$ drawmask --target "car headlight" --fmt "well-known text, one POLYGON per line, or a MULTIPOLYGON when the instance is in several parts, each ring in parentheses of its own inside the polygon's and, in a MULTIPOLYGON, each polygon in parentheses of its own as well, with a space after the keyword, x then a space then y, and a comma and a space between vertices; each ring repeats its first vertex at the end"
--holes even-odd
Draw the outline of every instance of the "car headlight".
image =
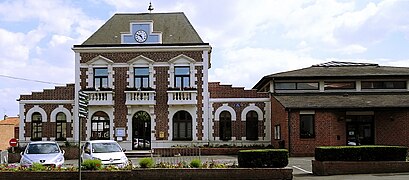
POLYGON ((122 156, 121 159, 121 161, 125 161, 124 162, 128 161, 128 158, 126 156, 122 156))
POLYGON ((25 164, 32 164, 32 160, 31 162, 29 159, 22 157, 24 158, 22 158, 20 163, 24 165, 25 164))
POLYGON ((56 163, 59 162, 63 161, 65 159, 61 156, 57 158, 56 158, 54 162, 56 163))

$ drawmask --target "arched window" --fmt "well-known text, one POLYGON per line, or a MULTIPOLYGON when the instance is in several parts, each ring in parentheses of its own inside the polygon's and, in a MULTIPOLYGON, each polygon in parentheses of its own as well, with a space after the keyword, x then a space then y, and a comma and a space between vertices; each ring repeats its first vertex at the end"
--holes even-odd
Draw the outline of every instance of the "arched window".
POLYGON ((258 138, 258 115, 256 111, 249 111, 246 115, 246 139, 249 140, 257 140, 258 138))
POLYGON ((231 126, 231 116, 230 112, 226 111, 220 112, 219 131, 220 140, 230 140, 232 135, 231 126))
POLYGON ((105 112, 99 111, 95 113, 94 113, 91 120, 91 127, 92 125, 91 132, 91 139, 94 140, 109 140, 110 138, 110 121, 108 116, 105 112))
POLYGON ((31 126, 32 124, 31 130, 32 128, 31 136, 31 140, 34 141, 41 141, 42 139, 42 116, 39 112, 35 112, 32 114, 32 118, 31 126))
POLYGON ((143 111, 138 111, 133 117, 132 123, 133 135, 133 149, 150 149, 151 135, 151 120, 150 116, 147 112, 143 111))
POLYGON ((173 117, 173 140, 184 140, 189 141, 187 140, 192 140, 192 116, 186 111, 178 111, 173 117))
POLYGON ((65 113, 61 112, 59 112, 56 116, 56 140, 59 141, 65 141, 66 139, 67 133, 67 121, 65 113))

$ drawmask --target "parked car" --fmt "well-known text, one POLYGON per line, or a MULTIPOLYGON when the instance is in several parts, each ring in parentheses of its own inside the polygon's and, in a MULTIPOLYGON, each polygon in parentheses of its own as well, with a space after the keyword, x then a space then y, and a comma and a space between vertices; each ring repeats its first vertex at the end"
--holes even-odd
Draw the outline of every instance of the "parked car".
POLYGON ((126 166, 129 164, 128 159, 125 154, 123 149, 121 147, 116 141, 110 140, 93 140, 91 141, 87 141, 84 145, 82 149, 81 157, 81 161, 83 161, 89 159, 97 159, 101 160, 103 165, 114 165, 121 168, 126 166))
POLYGON ((25 149, 21 154, 20 164, 23 166, 30 166, 34 163, 40 163, 46 166, 48 166, 61 167, 65 161, 64 157, 65 151, 60 149, 58 143, 51 141, 34 141, 36 142, 31 142, 27 145, 25 149))

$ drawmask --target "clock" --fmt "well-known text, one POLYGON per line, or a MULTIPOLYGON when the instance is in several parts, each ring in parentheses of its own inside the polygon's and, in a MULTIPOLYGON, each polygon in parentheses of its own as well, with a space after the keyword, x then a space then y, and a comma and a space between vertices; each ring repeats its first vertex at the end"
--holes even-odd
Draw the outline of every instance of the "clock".
POLYGON ((139 30, 135 32, 134 36, 135 40, 139 43, 142 43, 146 41, 147 40, 147 36, 148 36, 146 32, 143 30, 139 30))

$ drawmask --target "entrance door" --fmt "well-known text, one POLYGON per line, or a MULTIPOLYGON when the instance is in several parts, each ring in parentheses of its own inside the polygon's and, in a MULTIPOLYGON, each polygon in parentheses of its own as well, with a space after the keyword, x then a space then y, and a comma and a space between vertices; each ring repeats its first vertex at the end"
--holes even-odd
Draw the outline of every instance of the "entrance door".
POLYGON ((346 122, 347 136, 347 144, 355 143, 359 145, 373 145, 374 143, 374 135, 373 120, 373 116, 362 115, 360 116, 347 116, 346 122))
POLYGON ((150 117, 148 113, 144 111, 140 111, 136 113, 135 114, 132 121, 133 137, 133 149, 135 150, 150 149, 151 147, 151 133, 150 135, 151 129, 151 121, 150 117))

